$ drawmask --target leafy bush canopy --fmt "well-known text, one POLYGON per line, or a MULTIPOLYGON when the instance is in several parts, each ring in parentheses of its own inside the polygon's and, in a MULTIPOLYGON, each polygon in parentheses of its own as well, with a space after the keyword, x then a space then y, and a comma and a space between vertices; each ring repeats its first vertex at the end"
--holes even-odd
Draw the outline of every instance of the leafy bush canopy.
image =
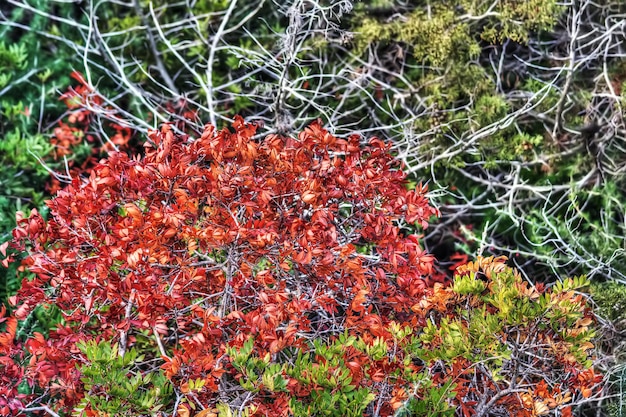
POLYGON ((386 144, 375 137, 363 146, 359 135, 337 139, 316 121, 293 138, 271 134, 257 140, 255 126, 237 117, 231 129, 217 131, 209 124, 198 139, 174 133, 170 124, 149 133, 143 157, 114 153, 95 167, 86 181, 76 180, 47 203, 50 212, 47 222, 35 209, 27 219, 20 212, 11 247, 29 253, 23 262, 24 281, 17 295, 10 298, 13 314, 2 313, 5 329, 0 341, 0 411, 7 415, 46 407, 59 413, 131 415, 150 413, 240 415, 434 415, 537 415, 553 408, 568 412, 567 403, 590 396, 600 379, 590 368, 592 319, 584 297, 575 291, 587 283, 582 279, 568 280, 549 290, 530 286, 500 258, 481 258, 458 269, 453 286, 432 282, 434 258, 422 249, 414 228, 425 228, 437 211, 428 204, 423 185, 408 190, 405 175, 386 144), (39 307, 62 313, 50 330, 24 339, 22 329, 39 307))

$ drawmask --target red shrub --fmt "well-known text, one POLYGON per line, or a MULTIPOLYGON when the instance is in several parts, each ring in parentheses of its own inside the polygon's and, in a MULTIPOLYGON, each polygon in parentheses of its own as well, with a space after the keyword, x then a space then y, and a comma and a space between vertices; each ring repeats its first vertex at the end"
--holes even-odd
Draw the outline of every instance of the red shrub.
MULTIPOLYGON (((50 213, 47 223, 36 211, 27 219, 19 217, 13 241, 30 254, 22 265, 34 274, 13 299, 16 317, 23 320, 36 305, 56 305, 64 314, 64 324, 45 337, 38 335, 24 343, 29 361, 23 365, 29 384, 47 388, 61 399, 58 405, 69 410, 82 396, 80 374, 75 368, 84 360, 75 344, 83 339, 116 340, 122 353, 140 331, 148 331, 161 346, 165 373, 183 393, 188 380, 203 378, 207 386, 193 397, 207 406, 218 400, 224 373, 236 377, 237 371, 224 360, 227 347, 240 347, 253 335, 255 353, 277 355, 296 346, 306 351, 315 337, 327 340, 346 331, 367 341, 390 335, 386 329, 390 322, 421 328, 425 320, 410 310, 424 297, 434 258, 423 251, 415 235, 406 235, 402 227, 416 223, 424 227, 437 210, 428 205, 423 187, 407 191, 405 177, 389 152, 389 146, 375 138, 362 147, 358 135, 339 140, 314 122, 294 139, 270 135, 260 142, 254 141, 255 127, 237 118, 232 131, 215 132, 210 125, 198 140, 176 136, 168 125, 150 134, 143 159, 116 152, 95 167, 86 181, 75 180, 48 202, 50 213)), ((259 414, 270 410, 284 415, 287 393, 279 393, 269 402, 259 401, 259 414)), ((382 381, 393 366, 370 371, 373 381, 382 381)), ((359 366, 353 367, 354 378, 359 378, 359 366)), ((290 390, 306 389, 293 382, 290 390)), ((11 355, 3 350, 3 361, 11 355)))

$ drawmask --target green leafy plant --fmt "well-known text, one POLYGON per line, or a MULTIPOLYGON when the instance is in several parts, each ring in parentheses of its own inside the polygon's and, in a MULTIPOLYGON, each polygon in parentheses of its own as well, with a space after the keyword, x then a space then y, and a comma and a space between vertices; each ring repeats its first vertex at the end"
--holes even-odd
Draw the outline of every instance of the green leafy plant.
POLYGON ((75 406, 72 415, 81 417, 86 409, 97 410, 102 414, 120 416, 154 415, 166 404, 170 403, 173 393, 171 385, 165 376, 157 369, 150 372, 140 371, 140 364, 145 358, 134 349, 130 349, 120 357, 118 345, 105 341, 88 341, 78 343, 77 347, 84 354, 86 363, 78 367, 84 387, 85 395, 79 404, 75 406))

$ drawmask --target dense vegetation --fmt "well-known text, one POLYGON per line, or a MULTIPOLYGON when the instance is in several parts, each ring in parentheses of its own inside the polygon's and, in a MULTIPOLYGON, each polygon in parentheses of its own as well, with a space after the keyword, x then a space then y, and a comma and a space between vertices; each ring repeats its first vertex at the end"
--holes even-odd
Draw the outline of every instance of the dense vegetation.
POLYGON ((0 162, 0 242, 6 268, 0 271, 1 335, 2 413, 24 407, 45 413, 133 415, 164 413, 268 414, 319 415, 326 413, 433 415, 557 415, 590 410, 617 416, 624 414, 624 283, 626 279, 625 162, 623 17, 626 7, 619 1, 595 2, 441 0, 437 1, 192 1, 73 2, 45 0, 10 0, 0 5, 0 162), (231 219, 251 232, 231 240, 199 235, 199 228, 232 228, 231 219), (92 287, 81 278, 92 275, 109 283, 135 276, 145 286, 92 287), (360 265, 354 270, 334 261, 337 272, 315 270, 339 255, 360 265), (519 354, 537 342, 545 363, 519 354), (131 233, 114 255, 112 237, 126 228, 131 233), (366 313, 382 321, 361 329, 356 318, 366 313), (216 176, 215 183, 200 191, 192 178, 216 176), (395 207, 389 194, 420 201, 395 207), (332 386, 323 385, 316 373, 338 375, 332 386), (351 280, 340 291, 326 276, 351 280), (418 268, 404 284, 402 264, 418 268), (194 344, 214 338, 209 351, 198 350, 194 344), (218 273, 209 289, 199 277, 218 273), (16 211, 36 213, 15 223, 16 211), (215 260, 215 269, 190 265, 215 260), (167 247, 162 259, 153 254, 157 246, 167 247), (169 140, 182 160, 170 157, 169 140), (315 299, 322 290, 330 293, 323 303, 315 299), (146 314, 141 305, 163 306, 146 314), (320 311, 323 304, 335 305, 336 311, 320 311), (279 208, 276 195, 290 195, 279 208), (271 347, 270 332, 283 345, 271 347), (592 318, 600 325, 593 341, 592 318), (512 268, 504 266, 501 255, 509 256, 512 268), (64 297, 63 284, 77 293, 64 297), (251 319, 262 315, 266 329, 251 319), (295 214, 305 223, 293 229, 295 214), (602 391, 597 373, 606 374, 602 391), (168 170, 181 170, 173 181, 168 170), (250 342, 242 335, 258 332, 250 342))

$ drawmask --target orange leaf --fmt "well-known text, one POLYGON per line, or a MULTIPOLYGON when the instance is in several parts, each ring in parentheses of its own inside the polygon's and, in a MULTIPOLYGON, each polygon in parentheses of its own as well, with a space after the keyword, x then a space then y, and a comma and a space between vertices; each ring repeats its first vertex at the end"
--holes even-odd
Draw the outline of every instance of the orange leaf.
POLYGON ((217 417, 217 414, 211 409, 204 409, 195 415, 195 417, 217 417))
POLYGON ((310 191, 305 191, 302 195, 302 201, 303 201, 308 204, 312 204, 312 203, 316 198, 316 194, 310 191))

